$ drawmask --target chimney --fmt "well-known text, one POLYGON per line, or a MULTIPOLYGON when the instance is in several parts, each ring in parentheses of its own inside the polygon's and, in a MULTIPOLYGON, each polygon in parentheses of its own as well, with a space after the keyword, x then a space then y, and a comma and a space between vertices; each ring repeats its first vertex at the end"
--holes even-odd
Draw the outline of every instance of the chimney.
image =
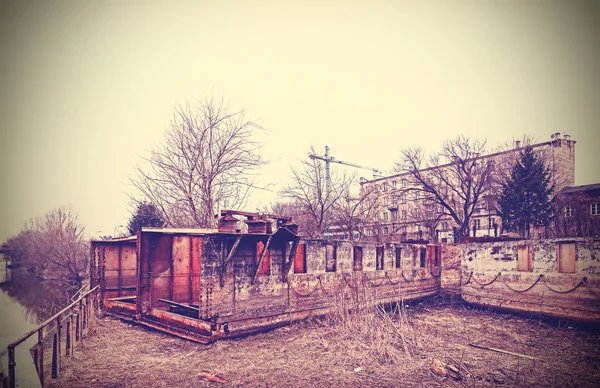
POLYGON ((520 148, 521 144, 521 141, 517 140, 515 143, 516 147, 514 148, 520 148))
POLYGON ((570 140, 570 136, 571 137, 569 134, 565 133, 564 135, 564 139, 566 140, 570 140))
POLYGON ((560 132, 557 132, 555 133, 550 137, 554 140, 559 140, 560 138, 560 132))

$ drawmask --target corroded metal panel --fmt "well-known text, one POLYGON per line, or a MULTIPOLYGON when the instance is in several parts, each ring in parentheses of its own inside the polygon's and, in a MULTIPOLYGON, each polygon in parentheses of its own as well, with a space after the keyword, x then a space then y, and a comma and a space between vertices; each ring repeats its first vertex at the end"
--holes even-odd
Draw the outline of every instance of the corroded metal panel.
POLYGON ((532 268, 531 261, 531 257, 529 247, 528 245, 520 245, 519 247, 518 245, 517 264, 517 270, 520 271, 530 271, 532 268))
MULTIPOLYGON (((257 275, 270 275, 270 249, 268 248, 264 255, 262 262, 258 270, 257 275)), ((258 241, 256 245, 256 263, 258 264, 259 261, 265 247, 265 243, 258 241)))
POLYGON ((171 235, 167 235, 154 233, 152 237, 153 248, 150 252, 151 262, 150 260, 151 282, 151 305, 153 309, 159 305, 159 299, 163 299, 172 300, 174 284, 173 279, 172 241, 173 237, 171 235))
POLYGON ((576 258, 575 256, 576 252, 575 248, 575 243, 567 242, 569 243, 561 243, 557 244, 557 248, 558 264, 559 272, 566 273, 576 273, 576 258))
POLYGON ((191 258, 190 254, 191 244, 191 236, 186 236, 178 235, 173 237, 172 244, 172 251, 173 271, 172 276, 173 288, 173 292, 170 300, 177 302, 184 302, 191 303, 192 299, 191 290, 191 279, 190 275, 191 271, 191 258))
POLYGON ((294 256, 294 273, 306 273, 306 244, 299 244, 296 250, 296 254, 294 256))
POLYGON ((197 304, 199 302, 201 285, 201 268, 202 250, 203 240, 201 236, 191 236, 190 253, 190 262, 191 284, 191 291, 190 299, 191 303, 197 304))

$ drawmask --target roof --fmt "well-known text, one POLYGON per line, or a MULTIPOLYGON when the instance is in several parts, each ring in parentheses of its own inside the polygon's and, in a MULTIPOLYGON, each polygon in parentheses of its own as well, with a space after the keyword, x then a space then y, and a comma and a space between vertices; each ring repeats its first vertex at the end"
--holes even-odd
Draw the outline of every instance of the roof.
POLYGON ((142 230, 144 232, 157 232, 167 234, 214 234, 218 233, 216 228, 171 228, 149 227, 143 227, 142 230))
POLYGON ((112 243, 135 241, 136 241, 137 237, 138 236, 135 235, 131 236, 123 237, 119 237, 108 239, 91 239, 92 242, 112 243))
POLYGON ((595 191, 600 191, 600 183, 594 183, 592 184, 576 186, 571 186, 567 187, 560 192, 562 194, 569 194, 586 192, 595 191))

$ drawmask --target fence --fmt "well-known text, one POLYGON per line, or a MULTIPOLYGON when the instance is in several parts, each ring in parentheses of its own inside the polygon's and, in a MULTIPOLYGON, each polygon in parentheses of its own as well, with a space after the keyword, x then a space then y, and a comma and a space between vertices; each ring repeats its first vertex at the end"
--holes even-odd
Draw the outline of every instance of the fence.
POLYGON ((82 343, 84 332, 88 327, 90 316, 98 306, 99 299, 97 294, 100 286, 96 286, 82 295, 76 300, 40 325, 17 340, 8 345, 8 385, 6 379, 3 385, 12 388, 16 388, 16 367, 15 348, 37 333, 38 342, 30 349, 40 382, 44 387, 44 339, 52 335, 51 375, 54 379, 59 376, 61 366, 63 335, 63 327, 66 322, 64 352, 65 356, 71 355, 77 342, 82 343))

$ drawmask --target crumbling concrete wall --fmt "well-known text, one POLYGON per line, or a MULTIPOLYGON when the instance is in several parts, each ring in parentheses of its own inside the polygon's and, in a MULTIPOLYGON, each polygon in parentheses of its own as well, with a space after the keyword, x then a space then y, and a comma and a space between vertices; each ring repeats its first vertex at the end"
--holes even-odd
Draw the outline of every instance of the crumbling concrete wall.
POLYGON ((528 240, 466 244, 462 246, 462 297, 467 302, 530 313, 585 320, 600 321, 600 240, 582 239, 552 239, 550 240, 528 240))
POLYGON ((461 291, 461 267, 462 249, 461 245, 453 244, 442 244, 441 247, 442 251, 441 256, 442 273, 441 280, 441 287, 443 291, 459 294, 461 291))

